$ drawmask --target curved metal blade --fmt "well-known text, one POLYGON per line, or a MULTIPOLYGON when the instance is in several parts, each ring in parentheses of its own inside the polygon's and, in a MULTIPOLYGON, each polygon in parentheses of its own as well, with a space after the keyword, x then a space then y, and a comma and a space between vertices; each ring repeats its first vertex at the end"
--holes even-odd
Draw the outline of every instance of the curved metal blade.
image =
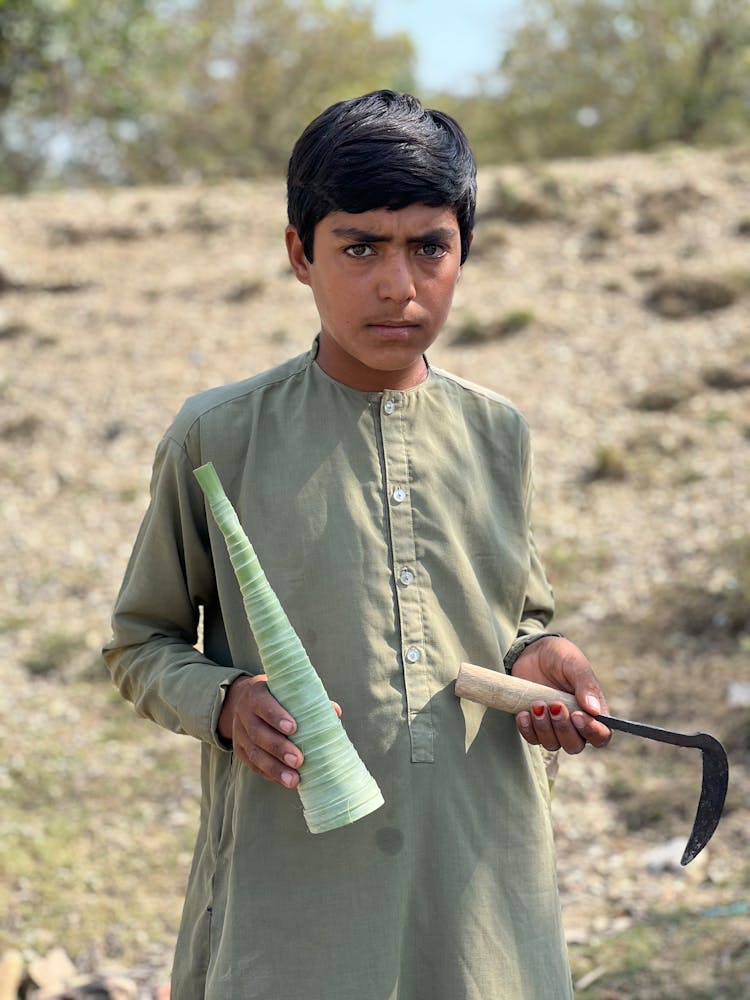
POLYGON ((728 785, 728 761, 726 753, 720 742, 708 734, 698 734, 701 738, 701 746, 703 763, 702 786, 699 802, 692 830, 681 860, 681 865, 685 866, 696 857, 709 841, 717 826, 724 806, 728 785))
POLYGON ((706 733, 686 734, 628 720, 602 715, 597 719, 611 728, 658 741, 680 746, 699 748, 702 753, 702 784, 699 802, 692 830, 681 859, 681 866, 689 864, 706 845, 715 831, 722 814, 728 787, 728 759, 725 749, 717 739, 706 733))

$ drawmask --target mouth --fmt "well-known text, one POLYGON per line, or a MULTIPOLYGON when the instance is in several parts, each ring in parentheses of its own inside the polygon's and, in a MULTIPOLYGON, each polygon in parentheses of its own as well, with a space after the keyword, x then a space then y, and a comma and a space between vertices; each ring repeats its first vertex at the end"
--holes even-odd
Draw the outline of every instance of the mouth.
POLYGON ((385 337, 402 337, 406 336, 413 331, 419 328, 419 324, 408 320, 399 319, 397 320, 385 320, 368 323, 367 328, 371 331, 385 337))

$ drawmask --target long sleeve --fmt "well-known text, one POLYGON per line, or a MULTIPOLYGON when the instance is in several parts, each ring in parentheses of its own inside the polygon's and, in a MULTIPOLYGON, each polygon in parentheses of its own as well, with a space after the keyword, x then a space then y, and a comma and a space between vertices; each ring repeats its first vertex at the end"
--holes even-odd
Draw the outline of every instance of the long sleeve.
POLYGON ((524 464, 525 486, 525 507, 528 530, 529 571, 523 609, 516 636, 504 659, 504 665, 507 672, 511 672, 513 665, 525 648, 530 644, 547 635, 560 635, 546 630, 553 617, 555 608, 554 596, 546 576, 534 539, 532 527, 533 473, 533 463, 527 437, 526 444, 526 459, 524 464))
POLYGON ((203 498, 192 474, 192 466, 182 446, 167 436, 158 447, 152 476, 150 504, 140 528, 113 614, 111 641, 104 647, 104 657, 116 686, 141 715, 166 728, 221 746, 215 730, 227 686, 238 676, 248 671, 233 666, 217 664, 195 648, 201 606, 212 602, 215 586, 203 498))

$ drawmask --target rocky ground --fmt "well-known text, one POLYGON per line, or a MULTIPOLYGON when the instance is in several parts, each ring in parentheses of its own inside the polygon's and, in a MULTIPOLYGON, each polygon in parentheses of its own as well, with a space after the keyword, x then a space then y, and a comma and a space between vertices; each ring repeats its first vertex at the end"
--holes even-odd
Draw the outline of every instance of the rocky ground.
MULTIPOLYGON (((579 996, 587 998, 738 998, 750 994, 750 867, 747 862, 750 610, 750 147, 708 152, 672 149, 657 154, 486 170, 480 178, 480 211, 474 248, 461 280, 451 324, 432 353, 433 362, 503 392, 523 408, 533 429, 537 464, 537 533, 560 604, 559 627, 587 649, 606 685, 612 712, 679 728, 714 732, 729 749, 732 777, 725 816, 710 847, 687 869, 675 863, 692 821, 700 784, 700 756, 621 736, 605 752, 562 761, 554 789, 561 889, 579 996)), ((0 817, 0 944, 25 972, 59 945, 73 958, 77 976, 115 967, 130 983, 130 996, 149 996, 166 979, 196 816, 195 748, 134 718, 111 691, 98 658, 111 606, 146 500, 151 459, 159 436, 186 394, 258 371, 310 346, 316 318, 306 290, 291 277, 283 255, 283 184, 267 183, 68 193, 0 199, 0 458, 4 469, 0 641, 0 784, 5 802, 0 817)))

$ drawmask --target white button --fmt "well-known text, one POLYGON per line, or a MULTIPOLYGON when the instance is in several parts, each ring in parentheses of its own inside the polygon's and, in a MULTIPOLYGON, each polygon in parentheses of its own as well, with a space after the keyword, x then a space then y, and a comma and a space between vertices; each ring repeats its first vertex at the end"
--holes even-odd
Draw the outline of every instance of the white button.
POLYGON ((389 399, 384 402, 383 410, 387 414, 391 414, 396 410, 396 405, 394 401, 389 399))
POLYGON ((397 487, 392 491, 392 496, 393 500, 397 503, 401 503, 406 499, 407 495, 406 491, 402 487, 397 487))
POLYGON ((421 657, 420 649, 412 646, 407 650, 406 655, 406 659, 411 663, 415 663, 419 661, 421 657))
POLYGON ((415 574, 411 570, 407 568, 403 568, 399 575, 399 579, 401 583, 407 586, 413 582, 415 578, 415 574))

